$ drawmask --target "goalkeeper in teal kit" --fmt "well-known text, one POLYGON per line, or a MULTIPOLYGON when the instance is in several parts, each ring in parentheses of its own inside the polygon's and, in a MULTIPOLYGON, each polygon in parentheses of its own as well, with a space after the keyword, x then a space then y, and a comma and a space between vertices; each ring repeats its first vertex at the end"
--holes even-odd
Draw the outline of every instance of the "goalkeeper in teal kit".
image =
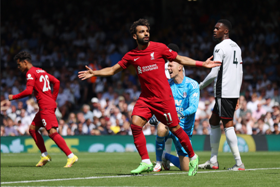
MULTIPOLYGON (((199 99, 200 94, 199 87, 198 83, 192 79, 184 76, 184 71, 183 66, 174 61, 168 63, 168 70, 170 77, 169 83, 172 91, 175 102, 176 108, 180 122, 179 124, 188 135, 191 141, 194 126, 195 118, 195 114, 197 110, 199 99)), ((153 170, 153 171, 157 172, 161 171, 163 166, 168 171, 170 167, 170 162, 183 171, 189 171, 189 160, 188 155, 180 143, 177 137, 172 134, 165 125, 157 120, 154 115, 150 120, 150 124, 154 125, 158 125, 157 129, 156 148, 156 156, 157 162, 153 170), (165 142, 168 138, 172 138, 176 148, 179 157, 169 154, 164 151, 165 146, 165 142)), ((168 47, 174 51, 179 51, 178 46, 174 44, 169 44, 168 47)))

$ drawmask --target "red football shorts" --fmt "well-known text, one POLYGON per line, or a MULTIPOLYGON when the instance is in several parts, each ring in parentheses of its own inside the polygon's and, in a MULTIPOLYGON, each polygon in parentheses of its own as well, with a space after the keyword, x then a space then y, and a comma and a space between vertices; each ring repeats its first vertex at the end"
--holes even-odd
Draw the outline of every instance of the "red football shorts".
POLYGON ((174 127, 178 125, 179 121, 178 116, 176 111, 175 102, 173 98, 169 100, 167 100, 160 102, 148 102, 143 100, 139 98, 136 103, 133 110, 132 115, 136 115, 144 118, 148 121, 152 116, 154 114, 159 121, 166 125, 170 127, 174 127))
POLYGON ((31 125, 33 125, 39 127, 45 127, 47 131, 54 127, 55 128, 59 127, 58 126, 57 118, 56 117, 55 113, 55 109, 49 109, 45 110, 45 109, 43 110, 39 110, 35 116, 33 120, 31 125))

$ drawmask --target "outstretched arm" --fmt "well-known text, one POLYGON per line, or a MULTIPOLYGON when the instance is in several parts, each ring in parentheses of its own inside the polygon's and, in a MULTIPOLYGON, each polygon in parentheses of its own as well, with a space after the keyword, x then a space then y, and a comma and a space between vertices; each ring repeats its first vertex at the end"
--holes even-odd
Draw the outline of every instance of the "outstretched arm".
POLYGON ((213 67, 211 71, 203 81, 203 83, 202 81, 199 85, 199 88, 202 89, 209 85, 209 84, 213 82, 213 80, 217 77, 220 67, 215 67, 214 69, 213 67))
POLYGON ((82 80, 84 80, 90 78, 94 76, 104 77, 109 76, 111 76, 121 71, 123 69, 118 63, 113 66, 111 67, 104 68, 100 70, 93 71, 92 69, 87 66, 84 66, 88 69, 86 71, 82 71, 78 72, 78 77, 82 80))
POLYGON ((14 95, 10 94, 8 97, 10 101, 13 100, 18 99, 31 95, 33 91, 33 86, 29 85, 27 85, 25 90, 18 94, 14 95))
POLYGON ((212 61, 213 56, 212 56, 205 61, 204 62, 200 61, 197 61, 185 56, 177 55, 174 61, 175 61, 185 66, 200 66, 208 68, 211 68, 216 67, 221 65, 221 62, 217 61, 212 61))

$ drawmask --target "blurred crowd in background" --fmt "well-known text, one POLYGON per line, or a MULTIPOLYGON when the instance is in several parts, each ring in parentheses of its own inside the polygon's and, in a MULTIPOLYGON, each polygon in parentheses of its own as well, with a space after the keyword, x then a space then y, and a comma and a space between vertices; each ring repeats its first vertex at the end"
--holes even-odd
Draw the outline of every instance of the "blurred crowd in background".
MULTIPOLYGON (((111 77, 98 78, 94 77, 86 81, 79 80, 77 74, 86 65, 96 70, 116 64, 126 52, 137 46, 129 33, 129 28, 132 23, 140 18, 147 18, 151 25, 151 40, 167 44, 172 43, 178 44, 180 50, 179 54, 203 61, 210 57, 216 44, 212 39, 214 25, 220 18, 225 18, 231 21, 233 26, 230 36, 242 48, 243 66, 243 79, 239 108, 235 113, 234 120, 236 133, 243 134, 280 134, 280 73, 279 52, 280 20, 279 1, 251 1, 250 9, 238 0, 233 2, 213 3, 209 1, 174 1, 174 6, 167 6, 171 2, 155 0, 131 1, 120 0, 113 4, 109 0, 97 1, 80 1, 52 0, 34 1, 13 0, 2 2, 1 25, 1 136, 29 135, 28 129, 38 109, 35 97, 28 97, 13 101, 8 101, 8 94, 17 94, 25 89, 25 75, 16 69, 16 64, 13 60, 14 55, 23 50, 31 53, 33 65, 42 68, 60 80, 61 84, 57 100, 57 106, 56 114, 59 125, 59 133, 64 136, 81 135, 110 135, 119 134, 124 135, 131 134, 130 126, 133 107, 141 92, 139 83, 135 70, 131 67, 111 77), (162 11, 167 7, 173 7, 167 12, 162 11)), ((211 130, 209 120, 214 103, 213 90, 213 83, 201 91, 193 134, 209 134, 211 130)), ((185 74, 200 83, 211 70, 194 67, 185 67, 185 74)), ((156 134, 156 127, 147 123, 143 130, 145 135, 156 134)), ((47 132, 42 129, 42 134, 47 135, 47 132)))

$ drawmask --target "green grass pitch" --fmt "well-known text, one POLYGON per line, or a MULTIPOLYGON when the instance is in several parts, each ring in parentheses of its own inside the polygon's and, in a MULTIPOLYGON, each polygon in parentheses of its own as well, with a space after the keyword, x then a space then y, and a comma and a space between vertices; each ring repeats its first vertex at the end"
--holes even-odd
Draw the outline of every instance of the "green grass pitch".
MULTIPOLYGON (((36 168, 35 164, 39 161, 40 155, 38 154, 21 153, 15 154, 5 154, 1 153, 1 186, 198 186, 240 186, 274 186, 272 187, 280 186, 280 152, 253 152, 251 153, 242 153, 241 156, 247 170, 245 171, 227 171, 226 168, 234 166, 235 162, 231 153, 219 153, 219 157, 220 169, 215 171, 211 170, 199 170, 196 176, 192 177, 188 177, 186 172, 179 171, 177 167, 171 167, 170 171, 155 172, 147 173, 142 175, 134 176, 130 175, 131 170, 137 168, 140 162, 140 156, 136 153, 76 153, 80 160, 70 168, 62 168, 66 163, 66 156, 61 153, 50 154, 52 157, 52 161, 41 168, 36 168)), ((200 157, 200 164, 209 159, 211 152, 196 152, 200 157)), ((150 153, 151 160, 155 162, 155 153, 150 153)))

